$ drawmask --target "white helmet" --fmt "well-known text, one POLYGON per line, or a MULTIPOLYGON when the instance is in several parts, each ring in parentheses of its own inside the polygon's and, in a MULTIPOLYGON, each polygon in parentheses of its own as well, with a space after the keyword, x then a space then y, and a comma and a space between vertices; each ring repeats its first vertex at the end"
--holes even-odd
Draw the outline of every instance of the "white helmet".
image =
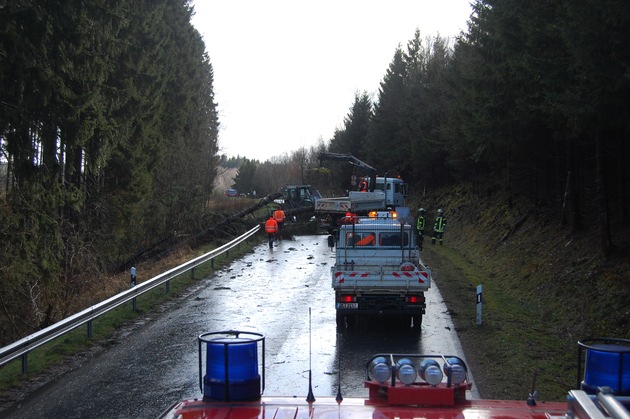
POLYGON ((420 208, 419 207, 418 212, 425 212, 425 209, 424 208, 420 208))
POLYGON ((443 212, 443 211, 440 207, 440 210, 439 208, 437 212, 440 214, 444 213, 443 212))

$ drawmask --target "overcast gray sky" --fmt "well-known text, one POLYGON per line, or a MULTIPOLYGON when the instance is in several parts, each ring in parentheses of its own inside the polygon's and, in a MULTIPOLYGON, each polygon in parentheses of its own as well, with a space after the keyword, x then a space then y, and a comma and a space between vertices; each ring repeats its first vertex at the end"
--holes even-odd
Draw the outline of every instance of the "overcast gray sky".
POLYGON ((194 0, 195 14, 192 21, 203 37, 214 69, 215 98, 219 106, 220 133, 219 138, 220 153, 232 156, 240 155, 261 161, 316 144, 319 138, 328 141, 342 124, 354 100, 355 93, 366 91, 375 99, 382 79, 399 44, 405 47, 418 28, 422 38, 438 35, 453 38, 465 29, 472 8, 467 0, 194 0))

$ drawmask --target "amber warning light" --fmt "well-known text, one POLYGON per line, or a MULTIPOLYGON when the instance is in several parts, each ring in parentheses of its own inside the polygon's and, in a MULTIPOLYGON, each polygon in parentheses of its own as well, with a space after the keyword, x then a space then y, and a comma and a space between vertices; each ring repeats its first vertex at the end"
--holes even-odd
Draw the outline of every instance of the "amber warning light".
POLYGON ((371 211, 367 214, 369 218, 385 218, 383 219, 391 218, 396 219, 398 214, 394 211, 371 211))

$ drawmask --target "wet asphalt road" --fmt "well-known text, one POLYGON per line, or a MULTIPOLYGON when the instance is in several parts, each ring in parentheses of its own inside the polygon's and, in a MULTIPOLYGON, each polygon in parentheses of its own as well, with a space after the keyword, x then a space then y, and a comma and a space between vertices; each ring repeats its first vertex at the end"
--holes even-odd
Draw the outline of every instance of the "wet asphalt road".
POLYGON ((376 353, 442 353, 465 358, 451 322, 436 285, 427 294, 427 310, 419 337, 408 329, 397 328, 371 321, 360 322, 352 329, 337 330, 335 322, 334 295, 331 286, 330 269, 335 256, 327 246, 327 236, 301 236, 280 243, 272 250, 264 243, 228 268, 200 281, 187 297, 162 314, 150 314, 118 344, 28 398, 16 408, 0 413, 3 418, 151 418, 157 416, 175 401, 185 398, 200 397, 197 336, 203 333, 227 330, 238 330, 262 333, 266 339, 266 374, 264 396, 280 395, 306 398, 309 389, 308 376, 311 369, 313 396, 336 396, 339 384, 344 397, 368 395, 363 386, 365 362, 376 353))

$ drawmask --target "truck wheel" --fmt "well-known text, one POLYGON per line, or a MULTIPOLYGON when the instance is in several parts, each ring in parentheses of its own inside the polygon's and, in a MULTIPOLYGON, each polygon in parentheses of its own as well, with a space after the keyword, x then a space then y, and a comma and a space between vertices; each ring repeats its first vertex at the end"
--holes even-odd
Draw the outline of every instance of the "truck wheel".
POLYGON ((403 330, 405 330, 409 328, 411 324, 411 320, 410 316, 404 315, 402 315, 394 324, 394 326, 403 330))
POLYGON ((412 318, 413 327, 418 329, 418 331, 421 327, 422 323, 422 315, 413 315, 412 318))
POLYGON ((337 312, 336 315, 336 324, 338 328, 345 328, 345 316, 337 312))

